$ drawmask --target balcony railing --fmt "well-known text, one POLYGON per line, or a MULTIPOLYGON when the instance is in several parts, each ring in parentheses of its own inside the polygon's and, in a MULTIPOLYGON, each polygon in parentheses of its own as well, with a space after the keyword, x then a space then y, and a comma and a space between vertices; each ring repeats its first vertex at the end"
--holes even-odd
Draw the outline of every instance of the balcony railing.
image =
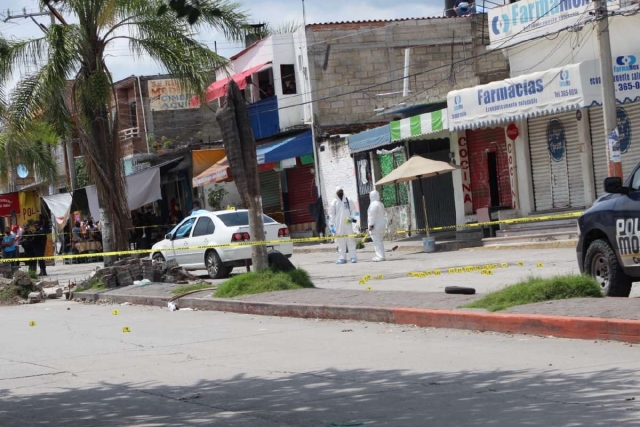
POLYGON ((139 128, 137 127, 131 127, 133 128, 124 129, 120 131, 119 132, 119 137, 121 141, 126 141, 135 138, 139 136, 139 128))

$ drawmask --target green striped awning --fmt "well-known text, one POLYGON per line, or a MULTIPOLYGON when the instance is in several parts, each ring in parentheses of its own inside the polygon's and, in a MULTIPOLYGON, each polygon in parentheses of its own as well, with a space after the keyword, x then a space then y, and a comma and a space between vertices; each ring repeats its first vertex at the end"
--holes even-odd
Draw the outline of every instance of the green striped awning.
POLYGON ((394 141, 406 139, 428 134, 439 132, 443 130, 448 130, 447 117, 447 109, 432 112, 396 121, 390 122, 391 140, 394 141))

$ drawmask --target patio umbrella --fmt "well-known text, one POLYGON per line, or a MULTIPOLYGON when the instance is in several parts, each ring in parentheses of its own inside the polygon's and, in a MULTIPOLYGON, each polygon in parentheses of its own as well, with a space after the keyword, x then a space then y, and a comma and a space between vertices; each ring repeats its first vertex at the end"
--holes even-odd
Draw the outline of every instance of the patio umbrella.
POLYGON ((425 219, 425 224, 428 238, 430 236, 428 219, 424 192, 421 179, 436 176, 456 170, 460 169, 459 167, 445 162, 432 160, 419 156, 413 156, 406 162, 383 178, 376 182, 375 186, 393 184, 411 181, 419 179, 420 187, 422 198, 422 203, 425 219))

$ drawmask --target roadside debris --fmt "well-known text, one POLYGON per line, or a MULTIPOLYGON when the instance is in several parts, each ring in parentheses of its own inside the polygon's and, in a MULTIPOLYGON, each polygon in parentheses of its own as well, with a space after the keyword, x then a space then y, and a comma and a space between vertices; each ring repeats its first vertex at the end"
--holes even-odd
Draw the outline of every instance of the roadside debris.
POLYGON ((81 283, 75 291, 77 292, 90 289, 97 283, 100 283, 104 288, 109 289, 134 285, 145 286, 155 283, 164 283, 187 284, 191 281, 198 280, 198 277, 192 275, 182 268, 178 264, 175 260, 170 260, 166 262, 155 262, 149 259, 143 259, 131 257, 114 262, 114 266, 98 269, 94 272, 81 283))
POLYGON ((450 287, 445 287, 445 293, 450 294, 470 295, 474 295, 476 292, 475 288, 466 287, 452 286, 448 286, 450 287))

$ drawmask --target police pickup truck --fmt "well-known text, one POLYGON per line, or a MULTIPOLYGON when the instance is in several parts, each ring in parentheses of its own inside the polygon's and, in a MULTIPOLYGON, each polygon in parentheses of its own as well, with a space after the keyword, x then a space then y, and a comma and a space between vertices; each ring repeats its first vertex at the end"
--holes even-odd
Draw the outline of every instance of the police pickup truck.
POLYGON ((597 200, 578 220, 579 241, 577 247, 578 262, 581 272, 592 276, 598 281, 604 294, 608 296, 628 297, 631 290, 632 282, 640 281, 640 165, 638 165, 624 184, 620 177, 607 177, 604 184, 606 194, 597 200))

